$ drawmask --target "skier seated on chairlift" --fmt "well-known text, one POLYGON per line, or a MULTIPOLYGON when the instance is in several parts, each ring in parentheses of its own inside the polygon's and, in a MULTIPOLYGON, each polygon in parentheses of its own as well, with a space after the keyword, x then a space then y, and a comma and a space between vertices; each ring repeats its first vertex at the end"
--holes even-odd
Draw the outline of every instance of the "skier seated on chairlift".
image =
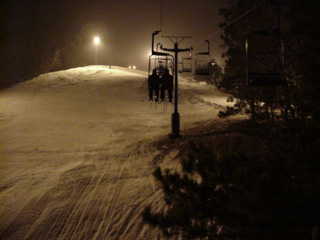
POLYGON ((168 68, 164 67, 161 63, 157 68, 157 73, 160 78, 162 78, 167 69, 168 68))
POLYGON ((155 69, 153 69, 152 75, 149 76, 148 80, 149 98, 150 101, 153 101, 153 96, 157 97, 156 98, 155 101, 159 102, 159 88, 160 80, 158 75, 157 74, 157 70, 155 69))
POLYGON ((170 102, 172 102, 173 90, 173 77, 174 76, 170 75, 169 69, 166 68, 161 78, 161 85, 160 87, 161 93, 160 95, 161 101, 164 101, 166 93, 166 90, 168 95, 169 101, 170 102))

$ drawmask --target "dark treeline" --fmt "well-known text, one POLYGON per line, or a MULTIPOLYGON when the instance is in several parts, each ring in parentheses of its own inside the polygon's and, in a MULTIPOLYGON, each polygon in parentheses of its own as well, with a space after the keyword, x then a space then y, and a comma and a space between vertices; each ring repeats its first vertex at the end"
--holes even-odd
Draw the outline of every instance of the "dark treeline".
POLYGON ((222 86, 233 95, 236 100, 235 106, 219 114, 224 117, 241 112, 247 113, 250 119, 229 126, 224 130, 225 134, 213 131, 198 138, 185 138, 177 158, 180 162, 181 171, 159 168, 153 173, 162 191, 166 208, 162 211, 151 204, 145 211, 143 215, 145 222, 160 229, 167 236, 180 235, 184 239, 313 239, 319 239, 320 193, 319 161, 320 127, 319 89, 320 85, 318 78, 320 58, 319 53, 319 29, 317 21, 319 5, 318 1, 284 0, 230 0, 227 7, 220 10, 225 21, 221 24, 225 46, 226 65, 222 86), (252 80, 253 72, 257 75, 269 74, 277 77, 276 81, 270 78, 264 82, 252 80), (248 55, 246 55, 246 40, 248 45, 248 55), (224 144, 218 144, 222 137, 224 144))
POLYGON ((73 24, 80 19, 80 14, 77 12, 80 2, 75 5, 74 1, 48 1, 14 0, 12 1, 3 1, 1 4, 1 36, 0 40, 1 50, 1 66, 0 85, 3 87, 17 82, 26 80, 39 74, 74 66, 85 65, 89 61, 80 55, 81 51, 74 46, 87 40, 80 34, 84 26, 73 24))
POLYGON ((244 0, 240 1, 231 1, 230 8, 222 9, 221 13, 226 20, 221 26, 224 31, 223 36, 226 48, 225 56, 227 60, 225 72, 224 85, 229 90, 239 99, 235 107, 234 112, 245 111, 250 114, 252 118, 266 118, 297 119, 304 120, 308 118, 318 118, 319 112, 319 95, 320 85, 318 80, 320 58, 319 53, 319 32, 316 20, 320 4, 316 1, 284 0, 255 1, 251 0, 244 0), (264 86, 258 86, 252 82, 251 72, 266 74, 265 73, 279 74, 283 84, 270 83, 264 86), (248 49, 246 56, 246 40, 248 49), (249 72, 247 80, 246 70, 249 72), (282 112, 276 115, 277 110, 282 112))

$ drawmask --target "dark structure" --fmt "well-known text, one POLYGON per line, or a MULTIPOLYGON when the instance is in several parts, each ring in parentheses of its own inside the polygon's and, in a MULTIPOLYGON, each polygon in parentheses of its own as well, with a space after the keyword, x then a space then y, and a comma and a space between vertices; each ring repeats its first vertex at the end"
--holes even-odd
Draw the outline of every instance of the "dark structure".
POLYGON ((178 54, 181 52, 191 51, 191 48, 181 49, 178 47, 179 41, 180 39, 180 41, 186 38, 190 38, 192 37, 183 36, 179 37, 175 36, 167 36, 165 37, 171 39, 174 44, 174 48, 171 49, 167 48, 161 47, 162 50, 170 52, 174 52, 175 56, 174 58, 175 62, 174 66, 174 74, 175 72, 174 83, 174 111, 172 115, 172 132, 171 137, 174 138, 180 137, 180 116, 178 110, 178 101, 179 97, 178 86, 178 54))
POLYGON ((210 41, 208 40, 206 40, 207 46, 207 51, 201 52, 196 53, 195 60, 195 73, 201 75, 209 75, 210 71, 210 41))
MULTIPOLYGON (((174 61, 174 57, 168 53, 160 52, 159 49, 160 45, 158 43, 155 51, 155 37, 162 31, 154 31, 152 34, 152 44, 151 49, 152 47, 151 55, 149 56, 148 73, 148 80, 149 98, 150 102, 154 100, 157 102, 159 101, 159 92, 161 89, 161 100, 164 100, 165 89, 166 85, 164 85, 164 77, 168 72, 168 76, 169 75, 174 73, 173 63, 174 61), (156 97, 155 99, 152 97, 156 97)), ((169 99, 170 101, 170 96, 169 99)))

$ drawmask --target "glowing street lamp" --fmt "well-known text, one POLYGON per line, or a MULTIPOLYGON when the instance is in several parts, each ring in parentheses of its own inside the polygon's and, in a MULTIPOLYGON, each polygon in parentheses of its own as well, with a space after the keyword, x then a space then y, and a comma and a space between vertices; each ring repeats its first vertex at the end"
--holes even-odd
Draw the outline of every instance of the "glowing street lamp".
POLYGON ((96 46, 100 45, 101 41, 100 37, 99 36, 95 36, 93 40, 95 46, 96 46))
POLYGON ((100 45, 101 41, 100 37, 99 36, 95 36, 93 39, 93 43, 95 47, 95 63, 97 66, 98 62, 98 46, 100 45))

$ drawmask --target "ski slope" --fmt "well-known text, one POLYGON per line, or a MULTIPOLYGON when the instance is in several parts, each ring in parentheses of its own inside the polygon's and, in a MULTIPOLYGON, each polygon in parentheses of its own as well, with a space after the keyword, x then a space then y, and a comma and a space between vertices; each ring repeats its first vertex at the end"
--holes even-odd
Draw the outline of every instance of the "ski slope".
MULTIPOLYGON (((117 67, 107 68, 103 66, 90 66, 45 74, 11 88, 0 91, 0 239, 16 240, 25 239, 58 239, 62 240, 83 239, 163 239, 157 230, 142 224, 140 215, 146 205, 152 202, 158 202, 161 208, 161 192, 156 189, 151 174, 153 170, 152 159, 159 152, 151 143, 169 134, 172 105, 151 103, 147 99, 146 76, 144 72, 117 67)), ((182 131, 209 119, 216 118, 218 111, 226 105, 226 95, 218 91, 214 87, 198 83, 188 79, 180 79, 181 92, 180 110, 182 131)))

